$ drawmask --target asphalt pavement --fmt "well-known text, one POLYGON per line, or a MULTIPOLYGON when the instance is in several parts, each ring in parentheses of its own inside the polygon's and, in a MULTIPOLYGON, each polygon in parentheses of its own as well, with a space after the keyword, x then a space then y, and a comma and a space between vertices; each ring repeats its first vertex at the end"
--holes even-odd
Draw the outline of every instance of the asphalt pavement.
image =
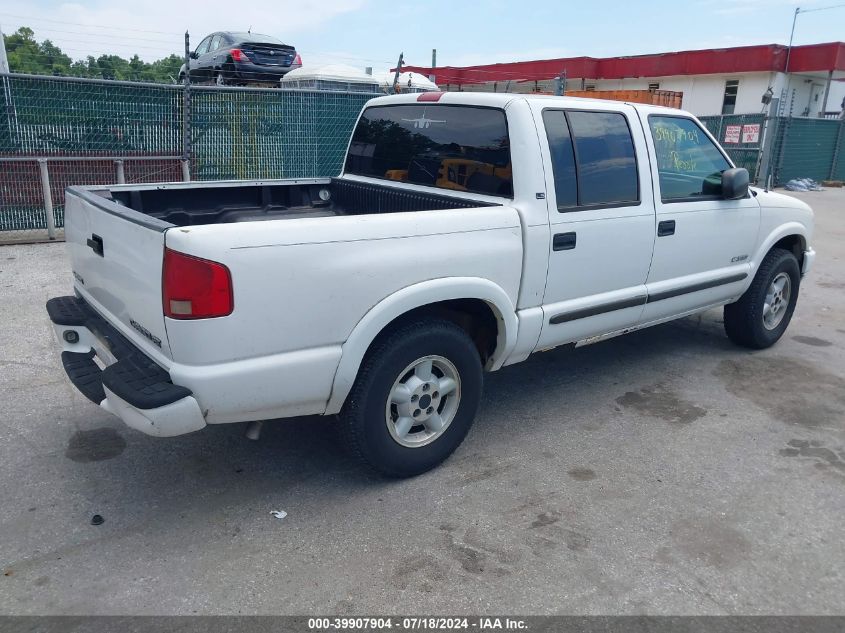
POLYGON ((414 479, 394 482, 367 474, 346 454, 331 418, 299 418, 268 423, 258 443, 243 438, 244 425, 222 425, 177 438, 152 438, 132 430, 79 395, 65 378, 44 305, 49 297, 71 293, 70 272, 63 244, 0 246, 0 614, 40 614, 844 614, 845 609, 845 189, 798 195, 817 210, 816 269, 803 282, 794 320, 779 345, 756 353, 735 347, 724 337, 720 309, 579 349, 550 351, 487 376, 481 412, 464 445, 441 468, 414 479))

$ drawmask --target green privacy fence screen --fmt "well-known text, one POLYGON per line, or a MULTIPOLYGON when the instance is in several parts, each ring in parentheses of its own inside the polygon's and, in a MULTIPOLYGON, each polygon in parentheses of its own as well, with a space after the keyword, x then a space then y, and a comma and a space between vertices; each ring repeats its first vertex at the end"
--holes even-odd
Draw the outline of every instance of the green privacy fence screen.
POLYGON ((363 105, 375 95, 369 93, 344 93, 311 91, 245 90, 198 87, 191 91, 191 146, 192 162, 197 179, 237 179, 319 177, 337 175, 340 171, 352 128, 363 105))
MULTIPOLYGON (((0 76, 0 241, 39 239, 52 223, 61 234, 65 187, 72 185, 170 181, 183 179, 186 171, 196 180, 328 177, 339 173, 352 128, 360 109, 375 93, 168 85, 12 74, 0 76), (47 214, 47 191, 52 202, 52 213, 47 214)), ((746 167, 759 184, 770 175, 776 185, 797 177, 845 179, 845 120, 765 117, 761 114, 700 117, 738 166, 746 167)))
POLYGON ((795 118, 778 118, 777 123, 777 132, 774 136, 773 155, 773 179, 776 184, 783 184, 794 178, 811 178, 818 181, 845 178, 845 156, 843 156, 843 140, 845 120, 839 119, 795 118))
POLYGON ((334 176, 339 173, 354 123, 363 105, 377 94, 362 92, 341 92, 149 84, 12 74, 0 76, 0 241, 38 239, 47 228, 45 189, 51 192, 54 225, 60 230, 63 223, 64 188, 72 185, 170 181, 183 179, 182 163, 188 158, 189 174, 195 180, 228 179, 261 179, 334 176), (49 173, 47 186, 42 185, 42 171, 49 173))
POLYGON ((845 180, 845 120, 839 118, 835 119, 800 117, 767 117, 761 114, 753 115, 732 115, 700 117, 701 121, 722 145, 737 166, 747 168, 753 181, 763 184, 771 176, 772 185, 782 185, 795 178, 811 178, 818 181, 827 180, 845 180), (755 141, 755 134, 745 134, 760 129, 755 141))

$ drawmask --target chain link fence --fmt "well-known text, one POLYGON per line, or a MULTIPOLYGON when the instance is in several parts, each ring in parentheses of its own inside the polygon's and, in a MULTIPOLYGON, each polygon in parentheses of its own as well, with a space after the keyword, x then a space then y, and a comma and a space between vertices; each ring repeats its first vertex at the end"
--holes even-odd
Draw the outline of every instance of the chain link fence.
POLYGON ((226 179, 264 179, 333 176, 339 173, 353 126, 363 106, 374 94, 368 93, 216 87, 198 86, 191 89, 190 105, 192 174, 199 180, 226 179))
POLYGON ((737 166, 748 168, 752 181, 762 185, 768 182, 775 186, 783 185, 794 178, 811 178, 818 181, 831 180, 845 180, 845 119, 798 117, 768 117, 760 115, 732 115, 699 117, 717 139, 737 166))
POLYGON ((804 118, 787 118, 783 117, 776 120, 777 133, 774 138, 772 153, 772 179, 774 184, 783 184, 795 178, 811 178, 817 181, 845 179, 845 157, 842 152, 843 140, 845 136, 845 120, 839 119, 804 118))
POLYGON ((332 176, 339 173, 352 128, 360 110, 375 93, 171 85, 10 74, 0 76, 3 94, 0 116, 0 243, 62 238, 65 187, 72 185, 227 179, 263 179, 332 176))
POLYGON ((762 114, 747 114, 743 115, 729 115, 700 117, 701 121, 721 144, 737 167, 742 167, 748 170, 752 182, 757 179, 760 164, 766 121, 766 117, 762 114))
MULTIPOLYGON (((0 113, 0 243, 61 238, 64 216, 64 189, 71 185, 229 179, 264 179, 332 176, 339 173, 352 128, 362 106, 377 94, 369 92, 173 85, 10 74, 0 76, 2 103, 0 113)), ((700 117, 737 165, 748 169, 753 180, 761 184, 771 176, 772 185, 783 184, 792 178, 845 179, 845 120, 750 115, 700 117)))

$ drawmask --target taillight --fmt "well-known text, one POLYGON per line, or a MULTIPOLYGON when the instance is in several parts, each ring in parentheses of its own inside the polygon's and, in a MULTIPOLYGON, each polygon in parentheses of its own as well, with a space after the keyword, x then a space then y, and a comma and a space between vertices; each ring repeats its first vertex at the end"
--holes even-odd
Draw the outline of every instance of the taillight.
POLYGON ((247 63, 252 61, 244 51, 240 49, 234 48, 230 52, 233 61, 238 62, 247 62, 247 63))
POLYGON ((175 319, 197 319, 219 317, 231 314, 233 310, 233 293, 230 270, 222 264, 192 256, 165 248, 162 282, 163 307, 165 316, 175 319))
POLYGON ((301 57, 299 53, 297 53, 292 63, 292 65, 301 65, 302 61, 301 57))

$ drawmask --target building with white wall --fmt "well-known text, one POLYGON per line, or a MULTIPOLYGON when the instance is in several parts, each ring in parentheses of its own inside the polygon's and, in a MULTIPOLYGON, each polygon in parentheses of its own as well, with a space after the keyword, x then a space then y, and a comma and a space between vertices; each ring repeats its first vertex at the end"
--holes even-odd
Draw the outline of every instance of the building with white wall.
POLYGON ((815 117, 839 117, 845 97, 845 41, 821 44, 789 47, 776 44, 607 58, 578 57, 461 67, 406 67, 402 69, 430 75, 443 90, 514 92, 553 92, 558 77, 565 76, 566 90, 665 90, 683 93, 682 107, 699 116, 726 114, 748 114, 766 112, 770 114, 815 117), (764 95, 771 95, 771 101, 764 103, 764 95))

